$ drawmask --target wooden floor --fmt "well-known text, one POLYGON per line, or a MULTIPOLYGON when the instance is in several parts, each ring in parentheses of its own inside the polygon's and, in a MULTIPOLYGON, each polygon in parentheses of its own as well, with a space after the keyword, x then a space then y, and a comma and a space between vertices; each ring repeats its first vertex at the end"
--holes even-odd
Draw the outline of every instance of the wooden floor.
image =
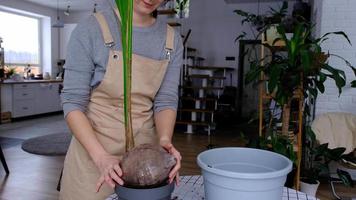
MULTIPOLYGON (((0 200, 54 200, 58 199, 58 193, 56 189, 57 184, 60 173, 63 166, 63 162, 64 158, 60 156, 55 156, 51 157, 47 156, 42 156, 30 154, 22 151, 20 145, 18 145, 4 150, 5 155, 11 172, 9 176, 5 176, 5 173, 0 166, 0 200)), ((177 133, 174 137, 174 143, 183 156, 183 160, 181 172, 182 175, 187 175, 200 174, 200 170, 196 163, 196 157, 200 152, 204 151, 209 143, 208 137, 205 135, 189 135, 181 133, 177 133)), ((242 142, 238 138, 239 134, 226 134, 222 135, 215 135, 211 137, 211 142, 218 147, 229 146, 241 146, 242 142)), ((330 190, 326 184, 322 184, 317 196, 323 200, 332 200, 330 190)), ((345 191, 347 192, 356 194, 356 191, 345 191)))

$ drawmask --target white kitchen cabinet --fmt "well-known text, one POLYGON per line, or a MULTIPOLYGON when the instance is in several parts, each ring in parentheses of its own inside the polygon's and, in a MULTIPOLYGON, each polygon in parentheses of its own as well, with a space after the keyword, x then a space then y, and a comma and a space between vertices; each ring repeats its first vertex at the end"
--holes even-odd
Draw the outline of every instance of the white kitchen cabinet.
POLYGON ((22 117, 47 113, 61 111, 62 109, 60 102, 59 88, 62 82, 56 81, 36 81, 28 83, 11 83, 1 84, 1 112, 12 112, 12 118, 22 117))

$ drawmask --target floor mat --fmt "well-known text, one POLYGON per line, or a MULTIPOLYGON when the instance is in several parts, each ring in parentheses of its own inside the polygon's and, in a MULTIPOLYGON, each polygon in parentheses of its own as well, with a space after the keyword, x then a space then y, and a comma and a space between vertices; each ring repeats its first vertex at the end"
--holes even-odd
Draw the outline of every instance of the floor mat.
POLYGON ((12 138, 4 137, 0 137, 0 144, 3 149, 5 149, 21 144, 24 140, 25 139, 12 138))

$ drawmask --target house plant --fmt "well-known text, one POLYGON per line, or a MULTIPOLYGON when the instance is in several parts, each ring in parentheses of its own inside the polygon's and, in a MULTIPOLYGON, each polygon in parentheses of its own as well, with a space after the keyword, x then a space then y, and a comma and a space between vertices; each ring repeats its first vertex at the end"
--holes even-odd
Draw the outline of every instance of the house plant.
MULTIPOLYGON (((254 36, 255 39, 258 39, 261 35, 261 34, 265 32, 269 29, 276 24, 281 24, 284 20, 286 21, 290 20, 285 20, 287 15, 288 8, 288 4, 285 0, 279 10, 274 9, 270 7, 270 11, 266 14, 262 15, 258 15, 251 13, 246 12, 238 9, 233 11, 236 13, 236 14, 243 17, 241 24, 244 25, 245 23, 249 23, 251 31, 254 36)), ((244 31, 242 34, 237 37, 237 40, 247 35, 244 31)))
MULTIPOLYGON (((290 122, 291 106, 295 97, 302 97, 303 106, 306 114, 310 116, 308 100, 309 97, 317 98, 319 92, 322 93, 325 91, 325 81, 329 78, 334 80, 335 84, 339 91, 340 96, 343 87, 346 85, 346 77, 344 72, 329 64, 330 57, 335 57, 340 59, 356 73, 355 68, 346 60, 340 56, 322 50, 321 45, 332 35, 340 36, 344 38, 351 44, 350 40, 343 31, 327 33, 318 39, 312 36, 314 25, 308 22, 302 17, 297 17, 291 26, 287 27, 284 18, 285 14, 277 25, 276 23, 277 37, 271 44, 264 43, 265 48, 269 49, 271 53, 261 58, 255 58, 246 77, 246 83, 257 82, 265 84, 271 98, 282 110, 282 135, 288 136, 290 122), (260 81, 261 73, 263 73, 266 79, 260 81), (288 32, 293 32, 290 38, 288 32), (277 45, 277 43, 284 44, 283 46, 277 45)), ((261 19, 261 16, 257 16, 249 13, 243 13, 243 22, 248 22, 253 25, 258 24, 255 19, 261 19)), ((255 26, 259 36, 266 32, 267 28, 260 28, 255 26)), ((262 27, 270 26, 272 23, 265 23, 262 27)), ((356 81, 352 81, 350 86, 355 86, 356 81)), ((284 8, 285 2, 281 8, 284 8)))
MULTIPOLYGON (((156 156, 152 158, 152 156, 140 156, 140 152, 145 151, 146 153, 150 150, 155 150, 152 146, 147 147, 142 145, 135 148, 132 126, 131 111, 131 95, 132 73, 132 34, 133 26, 132 22, 133 18, 133 0, 124 1, 120 0, 115 0, 117 6, 120 12, 121 22, 121 35, 123 54, 123 75, 124 97, 124 115, 126 144, 125 144, 127 155, 123 161, 122 165, 123 173, 126 174, 131 171, 130 175, 135 174, 137 179, 154 179, 155 177, 148 176, 154 174, 145 172, 147 176, 142 176, 142 174, 136 172, 138 171, 143 171, 149 168, 163 168, 157 163, 162 162, 168 156, 156 156), (133 166, 132 162, 137 160, 140 157, 140 165, 133 166), (154 163, 149 159, 156 159, 154 163), (140 147, 144 147, 143 151, 140 147), (128 164, 125 164, 125 159, 128 164), (160 160, 156 157, 162 158, 160 160)), ((115 189, 119 199, 147 199, 154 200, 163 199, 161 200, 169 199, 174 188, 174 183, 170 184, 160 185, 157 187, 152 188, 144 184, 145 188, 133 188, 128 185, 118 186, 115 189)), ((125 177, 127 181, 135 177, 125 177)), ((151 151, 151 155, 156 151, 151 151)), ((151 180, 146 183, 152 183, 151 180)), ((159 179, 160 180, 164 178, 160 177, 159 179)), ((136 181, 135 183, 140 182, 141 181, 136 181)))
MULTIPOLYGON (((333 161, 337 162, 341 160, 345 155, 343 155, 346 149, 342 147, 330 149, 327 143, 323 144, 317 144, 316 138, 315 134, 310 126, 306 126, 305 130, 306 136, 305 150, 306 152, 305 157, 306 162, 302 171, 301 186, 301 191, 306 193, 314 197, 320 183, 319 180, 321 175, 325 175, 329 176, 329 164, 333 161)), ((345 186, 353 187, 353 182, 350 176, 347 172, 341 170, 337 170, 337 174, 339 178, 345 186)))

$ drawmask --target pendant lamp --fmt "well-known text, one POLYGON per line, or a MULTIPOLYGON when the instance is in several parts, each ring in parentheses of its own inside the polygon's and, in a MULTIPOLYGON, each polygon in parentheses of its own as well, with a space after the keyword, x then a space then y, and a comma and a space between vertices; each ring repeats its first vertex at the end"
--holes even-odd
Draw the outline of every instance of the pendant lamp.
POLYGON ((56 23, 51 26, 54 28, 63 28, 64 27, 64 23, 60 20, 59 11, 59 0, 57 0, 57 18, 56 23))

